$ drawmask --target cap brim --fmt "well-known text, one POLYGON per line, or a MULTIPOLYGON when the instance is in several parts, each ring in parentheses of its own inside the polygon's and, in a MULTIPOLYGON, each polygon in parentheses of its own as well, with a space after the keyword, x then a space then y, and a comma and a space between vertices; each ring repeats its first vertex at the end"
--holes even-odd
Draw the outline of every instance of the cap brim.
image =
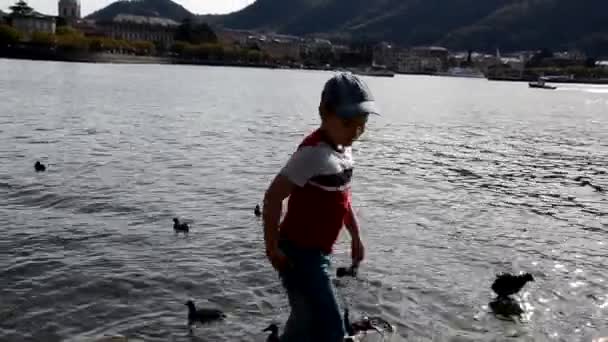
POLYGON ((337 108, 336 112, 337 116, 347 119, 364 115, 374 114, 375 115, 380 115, 380 112, 375 103, 375 101, 368 101, 362 102, 357 104, 344 106, 337 108))

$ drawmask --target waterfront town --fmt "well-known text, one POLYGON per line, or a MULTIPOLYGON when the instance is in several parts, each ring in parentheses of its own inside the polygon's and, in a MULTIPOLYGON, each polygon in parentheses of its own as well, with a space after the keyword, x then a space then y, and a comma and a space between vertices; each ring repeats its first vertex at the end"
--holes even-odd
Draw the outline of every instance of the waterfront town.
POLYGON ((275 33, 232 29, 223 27, 211 27, 190 18, 181 23, 167 18, 119 14, 110 20, 95 20, 82 18, 80 0, 58 0, 58 16, 45 15, 28 6, 24 0, 20 0, 11 7, 11 13, 0 12, 0 52, 2 57, 88 61, 181 63, 256 66, 279 68, 347 69, 373 76, 392 76, 396 73, 485 78, 501 80, 535 80, 541 77, 552 77, 561 82, 608 83, 608 63, 577 50, 553 52, 544 49, 503 53, 498 48, 495 52, 451 51, 441 46, 424 46, 404 47, 388 42, 335 42, 319 37, 302 37, 275 33))

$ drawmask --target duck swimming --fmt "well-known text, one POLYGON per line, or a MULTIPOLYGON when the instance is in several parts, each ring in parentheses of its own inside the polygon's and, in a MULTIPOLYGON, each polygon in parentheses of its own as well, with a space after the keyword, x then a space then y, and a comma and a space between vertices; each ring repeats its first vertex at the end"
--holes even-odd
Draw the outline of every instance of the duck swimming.
POLYGON ((180 233, 178 232, 182 232, 185 234, 187 234, 189 232, 189 228, 188 224, 184 223, 180 223, 179 219, 178 218, 174 218, 173 221, 174 223, 173 228, 176 234, 180 233))
POLYGON ((495 314, 507 317, 516 316, 521 316, 524 312, 517 300, 511 297, 512 295, 516 294, 524 287, 527 282, 534 281, 533 275, 527 273, 520 275, 515 275, 503 273, 497 276, 497 278, 491 286, 492 290, 497 294, 497 298, 488 304, 489 306, 495 314))
POLYGON ((336 272, 336 273, 337 278, 350 277, 356 278, 357 274, 358 267, 354 265, 350 267, 339 267, 336 272))
POLYGON ((270 334, 267 338, 266 341, 269 342, 280 342, 279 335, 279 328, 276 324, 272 324, 263 330, 263 332, 270 332, 270 334))
POLYGON ((600 186, 593 184, 589 181, 587 180, 583 180, 580 184, 580 186, 585 187, 583 186, 588 186, 594 189, 595 191, 600 192, 604 192, 604 189, 600 186))
POLYGON ((262 215, 262 213, 260 205, 259 204, 255 206, 254 213, 256 217, 261 217, 262 215))
POLYGON ((346 307, 344 310, 343 319, 345 329, 348 336, 354 336, 356 332, 355 331, 350 321, 350 318, 349 311, 346 307))
POLYGON ((489 303, 489 306, 494 313, 494 314, 503 316, 507 317, 514 316, 521 316, 524 312, 517 300, 513 298, 509 297, 498 297, 493 301, 489 303))
POLYGON ((344 311, 343 320, 346 332, 348 336, 344 341, 355 341, 357 336, 364 334, 371 331, 375 331, 384 336, 385 333, 394 333, 395 329, 389 322, 380 317, 371 317, 365 316, 359 320, 352 322, 350 319, 349 309, 345 308, 344 311))
POLYGON ((46 166, 41 163, 39 162, 41 161, 37 161, 34 166, 37 173, 38 172, 42 172, 46 171, 46 166))
POLYGON ((203 324, 223 319, 227 316, 220 310, 216 309, 197 309, 193 301, 189 299, 185 304, 188 308, 188 326, 190 327, 196 323, 201 323, 203 324))
POLYGON ((520 275, 515 275, 504 273, 499 275, 498 275, 491 287, 493 291, 498 295, 498 299, 503 299, 507 298, 512 295, 517 294, 525 285, 528 282, 535 281, 531 274, 527 273, 520 275))

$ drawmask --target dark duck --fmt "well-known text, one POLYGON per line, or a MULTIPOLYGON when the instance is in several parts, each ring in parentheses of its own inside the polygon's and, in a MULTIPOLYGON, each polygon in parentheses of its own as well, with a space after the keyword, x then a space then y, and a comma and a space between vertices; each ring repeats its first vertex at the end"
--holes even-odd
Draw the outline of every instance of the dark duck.
POLYGON ((488 304, 494 314, 507 317, 520 316, 524 313, 524 311, 518 301, 510 297, 503 298, 497 298, 493 301, 488 304))
POLYGON ((46 171, 46 166, 41 163, 39 162, 41 161, 37 161, 34 166, 36 172, 42 172, 46 171))
POLYGON ((336 272, 336 277, 338 278, 351 277, 355 278, 357 277, 357 273, 358 267, 354 265, 353 266, 347 267, 339 267, 336 272))
POLYGON ((181 232, 185 234, 186 234, 189 232, 189 228, 188 224, 184 223, 180 223, 179 219, 178 218, 174 218, 173 221, 174 223, 173 228, 176 234, 180 233, 181 232))
POLYGON ((258 203, 254 209, 254 213, 256 217, 261 217, 262 215, 262 211, 260 206, 258 203))
POLYGON ((528 282, 535 281, 532 275, 528 273, 520 275, 504 274, 498 275, 491 287, 492 289, 497 295, 496 299, 489 303, 489 306, 495 314, 508 317, 513 316, 521 316, 524 312, 517 300, 511 297, 512 295, 517 294, 528 282))
POLYGON ((263 330, 263 332, 270 332, 270 334, 267 338, 266 341, 269 342, 280 342, 279 335, 279 328, 276 324, 272 324, 263 330))
POLYGON ((360 333, 370 331, 378 331, 378 328, 372 324, 372 320, 368 317, 363 317, 361 320, 353 322, 350 319, 350 314, 349 310, 345 308, 344 311, 343 320, 346 332, 350 336, 355 336, 360 333))
POLYGON ((518 293, 527 283, 535 280, 531 274, 527 273, 520 275, 516 275, 508 274, 504 273, 497 276, 496 280, 494 282, 491 287, 492 289, 497 295, 499 299, 509 298, 510 296, 518 293))
POLYGON ((185 304, 188 308, 188 325, 191 329, 193 324, 199 323, 203 324, 224 319, 226 316, 221 310, 215 309, 197 309, 193 301, 189 299, 185 304))

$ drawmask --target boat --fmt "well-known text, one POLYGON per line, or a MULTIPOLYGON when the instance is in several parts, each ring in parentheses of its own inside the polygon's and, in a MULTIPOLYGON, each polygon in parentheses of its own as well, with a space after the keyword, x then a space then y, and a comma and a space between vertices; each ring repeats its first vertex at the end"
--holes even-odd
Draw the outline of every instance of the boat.
POLYGON ((530 82, 529 85, 530 88, 535 88, 542 89, 553 90, 557 89, 557 87, 545 84, 546 83, 542 80, 540 80, 536 82, 530 82))
POLYGON ((472 68, 468 68, 454 67, 456 68, 451 68, 446 72, 442 72, 435 74, 438 76, 451 77, 474 78, 486 78, 484 74, 480 71, 477 69, 472 68))
POLYGON ((395 73, 387 68, 387 66, 378 64, 374 61, 373 61, 371 66, 364 69, 357 68, 352 70, 353 74, 364 76, 381 77, 394 77, 395 73))
POLYGON ((361 69, 353 70, 353 73, 357 75, 363 76, 382 77, 394 77, 395 73, 389 70, 385 69, 379 69, 370 68, 366 69, 361 69))

